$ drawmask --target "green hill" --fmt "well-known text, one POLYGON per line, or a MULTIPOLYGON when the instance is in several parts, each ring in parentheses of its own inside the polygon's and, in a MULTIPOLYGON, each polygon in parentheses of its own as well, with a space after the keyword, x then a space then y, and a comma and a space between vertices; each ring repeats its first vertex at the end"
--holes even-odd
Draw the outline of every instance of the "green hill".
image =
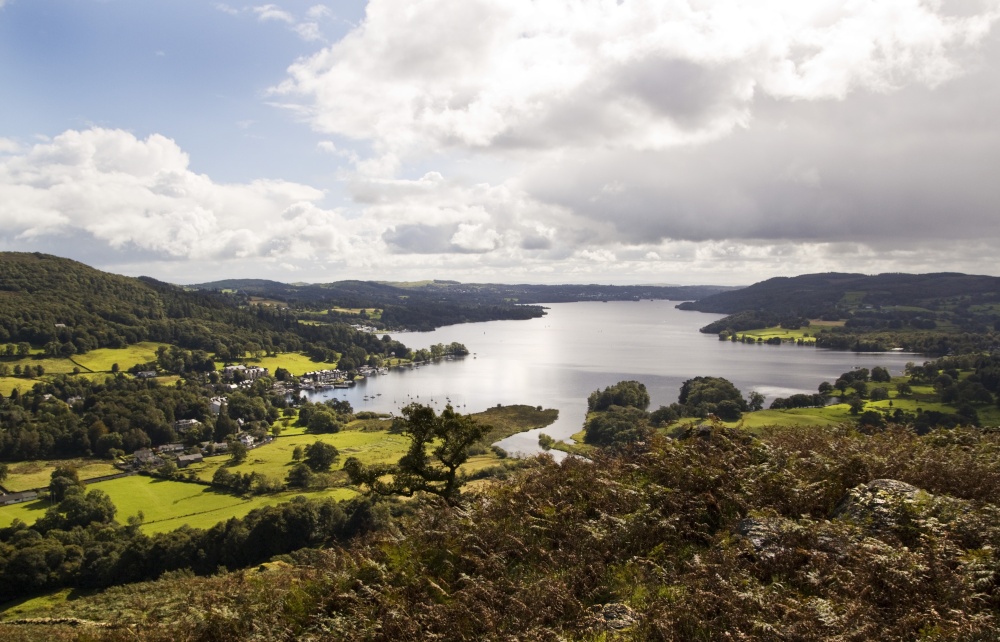
POLYGON ((779 314, 794 314, 810 317, 817 317, 830 312, 843 314, 867 306, 902 306, 938 310, 962 304, 1000 304, 1000 277, 969 275, 953 273, 909 274, 894 273, 874 275, 838 273, 824 273, 787 277, 776 277, 741 289, 719 293, 679 306, 683 309, 728 314, 751 310, 758 310, 779 314))
POLYGON ((1000 327, 1000 277, 956 273, 863 275, 859 274, 825 273, 770 279, 739 290, 720 293, 678 306, 682 309, 728 314, 729 316, 702 328, 702 332, 719 333, 734 339, 741 332, 779 326, 786 329, 796 329, 809 325, 809 320, 838 321, 842 323, 812 333, 818 346, 862 350, 883 350, 894 347, 920 352, 942 354, 994 349, 1000 342, 996 332, 1000 327))
POLYGON ((106 273, 72 260, 43 254, 0 252, 0 343, 25 343, 44 348, 48 354, 64 356, 103 347, 115 348, 144 341, 173 343, 190 348, 213 350, 219 337, 238 336, 244 341, 261 340, 264 335, 294 326, 294 319, 282 317, 279 310, 243 310, 220 296, 203 292, 193 292, 146 277, 132 278, 106 273))
POLYGON ((427 330, 449 324, 502 319, 523 319, 540 317, 545 312, 539 304, 580 301, 658 299, 681 300, 695 299, 730 289, 720 286, 655 286, 466 284, 453 281, 441 280, 401 283, 350 280, 317 284, 288 284, 262 280, 224 280, 187 286, 196 289, 220 292, 235 291, 241 295, 283 302, 296 308, 315 311, 333 308, 381 310, 379 320, 369 319, 364 321, 389 329, 427 330))

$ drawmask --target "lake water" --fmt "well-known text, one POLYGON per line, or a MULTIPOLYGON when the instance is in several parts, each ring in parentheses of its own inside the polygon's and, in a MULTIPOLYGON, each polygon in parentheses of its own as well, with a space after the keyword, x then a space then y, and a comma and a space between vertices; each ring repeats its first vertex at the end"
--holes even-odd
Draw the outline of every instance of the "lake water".
POLYGON ((540 431, 562 440, 581 430, 589 393, 629 378, 645 383, 651 398, 650 410, 676 401, 682 382, 696 376, 722 376, 733 382, 746 396, 752 389, 763 393, 769 402, 776 397, 815 392, 821 381, 831 381, 852 368, 881 365, 900 375, 907 361, 923 361, 918 355, 898 353, 854 353, 783 344, 778 346, 722 342, 714 335, 701 334, 698 329, 722 316, 675 309, 676 301, 642 301, 634 302, 590 302, 549 304, 545 317, 524 321, 499 321, 449 326, 430 332, 393 334, 413 350, 439 343, 462 342, 473 354, 467 357, 410 368, 397 368, 347 389, 331 389, 308 394, 313 401, 335 398, 348 400, 356 411, 395 412, 414 400, 442 410, 448 402, 462 414, 482 411, 498 404, 525 404, 559 409, 559 420, 549 427, 516 435, 499 443, 510 452, 538 453, 537 435, 540 431))

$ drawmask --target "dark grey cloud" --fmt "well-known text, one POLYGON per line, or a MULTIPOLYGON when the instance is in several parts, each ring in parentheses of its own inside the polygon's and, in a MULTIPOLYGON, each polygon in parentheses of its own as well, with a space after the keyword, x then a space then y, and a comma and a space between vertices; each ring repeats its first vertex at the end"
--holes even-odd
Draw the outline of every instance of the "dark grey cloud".
POLYGON ((419 224, 401 225, 385 231, 382 235, 382 239, 395 252, 405 254, 481 254, 493 249, 492 245, 480 246, 473 244, 463 244, 456 241, 460 236, 461 225, 457 224, 431 225, 419 224))
MULTIPOLYGON (((718 239, 860 242, 877 246, 930 239, 999 238, 1000 180, 1000 82, 1000 66, 989 66, 933 88, 918 86, 888 93, 856 92, 844 100, 790 102, 758 97, 751 126, 704 145, 649 152, 613 151, 562 160, 532 174, 526 181, 528 192, 547 203, 563 206, 589 219, 611 224, 615 231, 605 242, 640 243, 668 239, 699 241, 718 239)), ((1000 39, 992 37, 983 58, 1000 61, 1000 39)))
POLYGON ((736 77, 729 65, 713 65, 662 56, 652 56, 637 62, 621 66, 612 74, 613 80, 602 101, 606 103, 627 96, 632 96, 642 101, 654 112, 666 116, 686 130, 697 130, 707 125, 710 120, 731 110, 732 105, 740 102, 736 77))

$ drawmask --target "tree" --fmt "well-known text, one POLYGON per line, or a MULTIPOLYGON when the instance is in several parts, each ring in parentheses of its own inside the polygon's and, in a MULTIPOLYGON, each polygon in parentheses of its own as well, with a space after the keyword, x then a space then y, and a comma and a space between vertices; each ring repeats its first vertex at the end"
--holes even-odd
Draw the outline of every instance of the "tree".
POLYGON ((407 406, 402 410, 403 417, 396 420, 396 429, 410 439, 410 445, 406 454, 394 465, 365 465, 352 456, 343 465, 352 483, 367 487, 373 494, 412 496, 418 492, 426 492, 440 496, 450 505, 456 504, 460 497, 460 487, 463 481, 458 475, 458 469, 469 457, 469 448, 490 430, 490 426, 479 424, 470 417, 457 414, 449 404, 438 417, 432 407, 414 403, 407 406))
POLYGON ((51 473, 49 488, 50 498, 55 502, 61 502, 66 496, 72 492, 71 489, 83 489, 83 485, 79 478, 76 468, 68 465, 58 465, 55 470, 51 473))
POLYGON ((706 417, 710 414, 714 414, 727 421, 734 421, 739 419, 741 413, 747 409, 747 404, 738 388, 725 378, 700 376, 686 381, 681 386, 678 401, 682 409, 682 415, 690 417, 706 417), (727 401, 732 403, 722 404, 727 401))
POLYGON ((4 463, 0 463, 0 485, 7 479, 9 472, 8 465, 4 463))
POLYGON ((606 388, 602 391, 595 391, 588 397, 588 409, 592 412, 605 410, 612 406, 633 407, 644 411, 651 401, 645 385, 640 382, 632 380, 633 381, 622 381, 606 388))
POLYGON ((885 425, 885 421, 881 413, 873 410, 867 410, 862 413, 858 419, 858 425, 873 428, 880 428, 885 425))
POLYGON ((891 373, 885 368, 880 366, 876 366, 872 368, 870 375, 873 382, 883 383, 891 381, 891 373))
POLYGON ((296 462, 302 461, 303 455, 303 448, 300 444, 294 447, 292 455, 292 460, 296 462))
POLYGON ((234 439, 229 444, 229 450, 231 462, 235 464, 239 464, 245 461, 247 457, 248 451, 247 447, 242 441, 234 439))
POLYGON ((650 421, 653 426, 666 426, 678 420, 679 416, 675 408, 661 405, 658 409, 650 414, 650 421))
POLYGON ((220 442, 224 440, 230 435, 235 434, 239 427, 237 423, 228 415, 227 408, 224 407, 216 419, 214 428, 213 437, 215 441, 220 442))
POLYGON ((644 411, 631 407, 610 406, 607 411, 594 414, 586 423, 584 439, 585 443, 601 446, 620 447, 633 443, 646 440, 651 432, 648 426, 649 416, 644 411))
POLYGON ((317 441, 305 448, 305 457, 304 462, 313 472, 323 472, 329 470, 334 461, 339 457, 339 451, 333 445, 317 441))
POLYGON ((342 425, 334 414, 325 408, 319 407, 314 410, 309 417, 308 422, 308 429, 313 432, 320 433, 335 433, 340 431, 342 425))
POLYGON ((871 401, 881 401, 889 399, 889 392, 887 388, 882 386, 875 386, 870 389, 869 393, 869 397, 871 401))
POLYGON ((757 391, 751 391, 748 396, 747 401, 747 410, 751 412, 759 411, 763 409, 766 398, 763 394, 757 391))
POLYGON ((312 470, 305 463, 298 463, 290 470, 287 476, 287 482, 291 487, 307 488, 310 484, 314 476, 312 470))

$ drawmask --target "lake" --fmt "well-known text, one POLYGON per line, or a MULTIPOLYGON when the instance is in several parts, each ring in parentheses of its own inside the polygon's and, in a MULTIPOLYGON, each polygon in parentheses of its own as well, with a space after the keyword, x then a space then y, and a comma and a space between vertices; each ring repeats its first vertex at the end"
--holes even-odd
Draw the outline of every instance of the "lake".
POLYGON ((854 353, 783 344, 779 346, 722 342, 714 335, 701 334, 698 329, 723 316, 675 309, 676 301, 641 301, 625 302, 588 302, 549 304, 545 317, 524 321, 499 321, 449 326, 430 332, 392 334, 413 350, 439 343, 462 342, 473 355, 412 368, 394 368, 388 374, 370 378, 348 389, 332 389, 307 394, 312 401, 335 398, 348 400, 354 409, 396 413, 409 402, 421 402, 442 410, 448 402, 462 414, 477 412, 498 404, 525 404, 559 409, 559 420, 547 428, 516 435, 499 443, 509 452, 538 453, 538 431, 562 440, 581 430, 586 413, 586 399, 591 392, 623 380, 635 379, 645 384, 651 397, 650 410, 675 402, 682 382, 696 376, 722 376, 733 382, 746 396, 752 389, 766 395, 768 405, 775 397, 814 392, 822 381, 833 381, 842 373, 856 367, 883 366, 900 375, 907 361, 922 361, 919 355, 899 353, 854 353))

